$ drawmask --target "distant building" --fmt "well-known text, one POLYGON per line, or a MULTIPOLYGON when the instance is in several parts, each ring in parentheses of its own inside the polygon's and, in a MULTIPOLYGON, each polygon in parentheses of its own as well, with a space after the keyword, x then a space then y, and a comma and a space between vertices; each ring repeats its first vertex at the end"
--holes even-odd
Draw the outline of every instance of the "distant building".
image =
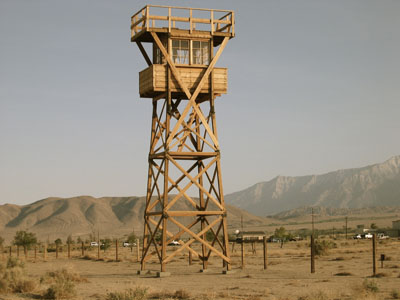
POLYGON ((266 232, 264 231, 244 231, 238 233, 237 236, 236 240, 239 241, 251 242, 256 241, 262 241, 264 236, 266 236, 266 232))
POLYGON ((400 230, 400 220, 395 220, 397 221, 392 221, 392 229, 396 229, 400 230))
POLYGON ((384 230, 385 234, 389 236, 390 237, 400 237, 400 220, 395 220, 397 221, 392 221, 392 229, 390 229, 384 230))

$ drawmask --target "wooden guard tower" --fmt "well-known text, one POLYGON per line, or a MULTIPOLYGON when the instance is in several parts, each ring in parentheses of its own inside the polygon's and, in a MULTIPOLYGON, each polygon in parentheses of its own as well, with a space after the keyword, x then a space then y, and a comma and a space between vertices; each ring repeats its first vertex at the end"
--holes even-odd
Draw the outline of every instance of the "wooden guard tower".
POLYGON ((148 5, 131 17, 131 41, 136 43, 149 66, 139 73, 139 90, 141 98, 151 98, 153 106, 146 201, 144 217, 144 237, 141 264, 141 270, 145 270, 145 264, 152 257, 157 258, 161 265, 161 272, 165 272, 167 264, 178 254, 188 251, 202 261, 205 270, 211 254, 222 258, 224 268, 229 271, 231 267, 231 263, 228 244, 227 217, 223 194, 220 159, 220 149, 218 141, 214 104, 215 98, 227 92, 227 69, 214 67, 229 39, 234 38, 234 11, 229 11, 148 5), (173 247, 166 247, 172 243, 177 245, 173 247), (150 43, 145 48, 143 43, 150 43), (146 54, 150 50, 152 54, 146 54))

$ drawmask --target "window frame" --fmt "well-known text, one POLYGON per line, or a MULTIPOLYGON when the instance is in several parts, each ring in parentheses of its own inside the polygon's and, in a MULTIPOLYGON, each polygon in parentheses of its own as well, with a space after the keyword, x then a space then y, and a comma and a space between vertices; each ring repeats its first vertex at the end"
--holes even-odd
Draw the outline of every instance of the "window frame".
POLYGON ((193 39, 177 38, 170 38, 169 41, 169 54, 172 61, 178 66, 192 66, 196 67, 196 66, 200 67, 204 67, 209 65, 211 61, 211 53, 212 49, 211 44, 211 40, 209 39, 197 39, 191 40, 193 39), (189 54, 188 63, 176 63, 174 60, 173 49, 172 45, 174 41, 178 41, 188 41, 189 43, 189 54), (208 45, 208 63, 206 64, 194 64, 193 62, 194 58, 193 51, 193 42, 201 42, 199 43, 206 42, 208 45))

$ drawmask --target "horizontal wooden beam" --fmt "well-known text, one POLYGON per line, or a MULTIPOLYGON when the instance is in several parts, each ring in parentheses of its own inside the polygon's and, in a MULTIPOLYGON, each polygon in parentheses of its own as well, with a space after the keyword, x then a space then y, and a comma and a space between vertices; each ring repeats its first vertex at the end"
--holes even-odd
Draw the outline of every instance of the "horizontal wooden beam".
POLYGON ((219 152, 159 152, 161 153, 151 154, 149 156, 150 159, 165 159, 168 155, 172 157, 174 159, 191 159, 189 160, 205 159, 213 157, 217 157, 219 154, 219 152))

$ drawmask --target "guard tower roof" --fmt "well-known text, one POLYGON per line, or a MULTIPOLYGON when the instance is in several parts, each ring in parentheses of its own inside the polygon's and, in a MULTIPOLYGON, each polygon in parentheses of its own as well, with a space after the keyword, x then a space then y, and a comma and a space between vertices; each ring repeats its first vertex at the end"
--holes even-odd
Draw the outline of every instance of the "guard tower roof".
POLYGON ((131 17, 131 42, 153 42, 150 32, 155 32, 159 34, 167 34, 172 37, 189 38, 203 38, 208 39, 213 38, 215 46, 219 45, 225 37, 233 38, 235 35, 235 23, 234 12, 230 10, 223 10, 196 8, 165 6, 155 5, 147 5, 131 17))

